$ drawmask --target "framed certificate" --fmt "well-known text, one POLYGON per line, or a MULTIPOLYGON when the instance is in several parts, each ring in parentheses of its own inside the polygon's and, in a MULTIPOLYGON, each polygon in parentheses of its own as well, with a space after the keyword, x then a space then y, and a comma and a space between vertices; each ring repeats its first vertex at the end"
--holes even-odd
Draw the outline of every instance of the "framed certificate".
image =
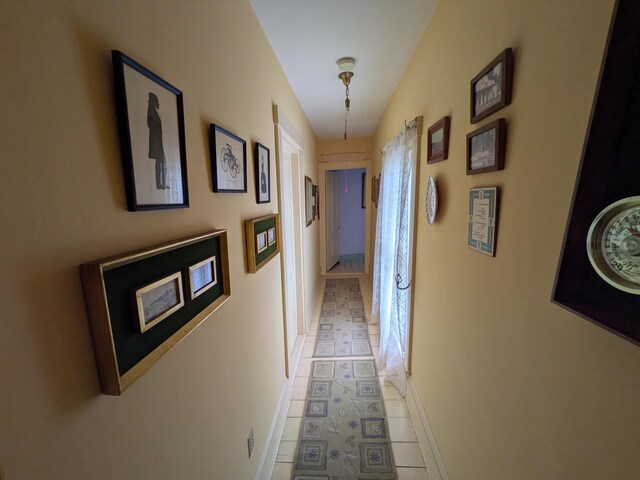
POLYGON ((488 187, 470 189, 469 196, 468 237, 467 244, 469 247, 491 256, 495 256, 495 250, 497 219, 498 191, 498 187, 488 187))

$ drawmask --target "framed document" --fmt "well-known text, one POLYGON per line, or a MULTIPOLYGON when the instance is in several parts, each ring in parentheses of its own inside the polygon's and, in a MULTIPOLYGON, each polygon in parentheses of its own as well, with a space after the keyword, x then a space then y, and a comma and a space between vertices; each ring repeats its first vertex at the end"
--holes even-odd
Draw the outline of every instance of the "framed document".
POLYGON ((495 256, 495 246, 497 222, 497 215, 498 187, 489 187, 487 188, 478 188, 470 189, 469 196, 468 237, 467 244, 469 247, 491 256, 495 256))

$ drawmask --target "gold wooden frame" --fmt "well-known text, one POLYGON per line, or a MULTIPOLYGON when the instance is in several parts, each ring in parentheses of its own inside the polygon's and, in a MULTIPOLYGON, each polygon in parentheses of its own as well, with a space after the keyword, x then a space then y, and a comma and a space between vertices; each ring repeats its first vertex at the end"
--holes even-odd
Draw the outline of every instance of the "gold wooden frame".
POLYGON ((168 276, 161 278, 134 291, 134 296, 138 319, 141 333, 145 332, 184 306, 184 295, 181 272, 177 272, 168 276), (145 306, 144 304, 143 295, 157 289, 161 286, 177 282, 178 299, 177 303, 154 318, 150 321, 146 321, 144 310, 145 306))
POLYGON ((81 270, 85 298, 100 381, 103 393, 111 395, 120 395, 132 384, 152 367, 157 361, 225 303, 231 295, 229 271, 227 230, 217 230, 198 235, 111 257, 83 264, 81 270), (123 374, 119 372, 104 277, 106 271, 215 237, 220 237, 219 250, 222 272, 222 294, 189 321, 185 325, 164 341, 140 361, 123 374))
POLYGON ((278 213, 250 219, 245 221, 245 241, 247 265, 247 269, 249 273, 255 273, 280 252, 281 239, 280 236, 280 218, 278 213), (270 255, 259 262, 256 262, 257 254, 265 250, 258 252, 257 245, 257 235, 264 232, 266 239, 266 245, 265 249, 271 246, 268 241, 268 230, 275 227, 275 240, 276 248, 270 255), (275 218, 275 226, 261 232, 255 232, 255 224, 272 218, 275 218))
POLYGON ((217 266, 216 256, 212 256, 193 265, 188 267, 186 271, 186 276, 190 294, 190 298, 193 299, 200 295, 217 284, 217 279, 216 264, 217 266), (203 287, 196 291, 193 290, 193 282, 192 275, 193 271, 194 271, 202 266, 208 264, 213 264, 211 269, 213 278, 212 282, 208 283, 203 287))

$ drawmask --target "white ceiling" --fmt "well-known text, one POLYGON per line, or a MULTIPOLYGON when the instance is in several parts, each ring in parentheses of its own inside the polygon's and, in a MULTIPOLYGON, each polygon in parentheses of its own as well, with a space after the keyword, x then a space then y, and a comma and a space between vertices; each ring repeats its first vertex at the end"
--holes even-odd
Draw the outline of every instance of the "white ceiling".
POLYGON ((398 83, 435 8, 438 0, 249 0, 317 137, 322 139, 341 138, 344 132, 344 108, 345 88, 338 76, 336 60, 349 55, 357 60, 350 88, 351 104, 348 133, 350 137, 371 135, 379 122, 390 97, 398 83))

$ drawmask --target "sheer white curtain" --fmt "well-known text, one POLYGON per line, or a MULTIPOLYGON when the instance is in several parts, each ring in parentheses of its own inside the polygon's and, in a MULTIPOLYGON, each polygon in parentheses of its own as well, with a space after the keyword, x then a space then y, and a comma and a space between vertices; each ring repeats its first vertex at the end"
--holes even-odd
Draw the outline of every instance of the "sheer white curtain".
POLYGON ((407 333, 409 309, 409 291, 400 289, 395 283, 398 277, 400 287, 406 287, 411 280, 410 249, 410 227, 413 186, 415 180, 417 141, 417 128, 409 126, 383 148, 382 171, 377 218, 374 259, 372 321, 380 324, 380 359, 386 371, 385 381, 394 385, 404 397, 406 390, 406 378, 404 360, 406 356, 407 333))

